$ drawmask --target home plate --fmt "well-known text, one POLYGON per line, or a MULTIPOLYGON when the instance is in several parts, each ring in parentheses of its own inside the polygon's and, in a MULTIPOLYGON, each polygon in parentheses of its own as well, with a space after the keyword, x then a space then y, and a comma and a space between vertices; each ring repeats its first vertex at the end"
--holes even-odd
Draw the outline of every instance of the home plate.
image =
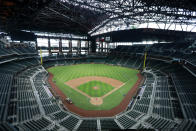
POLYGON ((90 102, 91 104, 96 105, 101 105, 103 103, 103 99, 100 97, 91 97, 90 102))

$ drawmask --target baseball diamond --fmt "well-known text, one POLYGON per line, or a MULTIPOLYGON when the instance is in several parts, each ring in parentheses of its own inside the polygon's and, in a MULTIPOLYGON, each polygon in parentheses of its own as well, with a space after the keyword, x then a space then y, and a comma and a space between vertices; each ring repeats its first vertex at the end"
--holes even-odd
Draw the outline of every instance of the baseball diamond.
POLYGON ((129 90, 131 90, 133 86, 136 82, 138 79, 137 75, 139 71, 138 70, 122 67, 109 65, 99 64, 77 64, 79 65, 62 66, 58 66, 49 68, 48 71, 54 75, 53 81, 55 81, 55 83, 60 90, 68 97, 72 100, 75 105, 76 106, 85 110, 109 110, 119 105, 122 100, 129 90))

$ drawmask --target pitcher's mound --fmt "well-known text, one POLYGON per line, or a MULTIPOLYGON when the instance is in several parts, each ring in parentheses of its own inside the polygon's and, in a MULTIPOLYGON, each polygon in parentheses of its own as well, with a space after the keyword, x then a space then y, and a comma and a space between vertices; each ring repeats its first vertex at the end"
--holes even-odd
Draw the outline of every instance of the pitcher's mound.
POLYGON ((93 87, 94 90, 98 90, 99 88, 100 87, 95 87, 97 86, 93 87))
POLYGON ((100 97, 91 97, 90 102, 91 104, 96 105, 101 105, 103 103, 103 99, 100 97))

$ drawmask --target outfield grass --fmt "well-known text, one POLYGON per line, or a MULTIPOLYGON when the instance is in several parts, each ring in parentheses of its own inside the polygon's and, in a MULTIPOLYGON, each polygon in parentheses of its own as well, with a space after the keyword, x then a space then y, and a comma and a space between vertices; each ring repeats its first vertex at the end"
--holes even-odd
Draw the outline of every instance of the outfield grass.
POLYGON ((75 105, 86 110, 109 110, 119 105, 122 100, 127 93, 133 86, 136 82, 138 78, 137 76, 138 70, 121 67, 117 66, 113 66, 101 64, 81 64, 77 65, 65 66, 60 66, 49 68, 48 71, 51 72, 54 76, 53 80, 57 83, 56 84, 63 93, 67 96, 71 98, 75 105), (93 105, 89 102, 89 98, 81 94, 65 84, 67 81, 81 77, 85 77, 86 76, 100 76, 112 78, 121 81, 125 83, 126 84, 110 95, 104 98, 103 103, 102 105, 98 106, 93 105))
POLYGON ((86 83, 85 83, 77 87, 78 89, 84 92, 90 96, 93 97, 100 97, 106 94, 115 88, 110 85, 99 81, 91 81, 86 83), (93 87, 97 87, 99 89, 94 89, 93 87))

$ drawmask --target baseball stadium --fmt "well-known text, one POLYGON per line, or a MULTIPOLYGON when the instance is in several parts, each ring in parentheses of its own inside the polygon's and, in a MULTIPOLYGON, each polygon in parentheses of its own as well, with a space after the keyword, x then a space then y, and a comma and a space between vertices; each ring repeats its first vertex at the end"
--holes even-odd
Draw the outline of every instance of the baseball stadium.
POLYGON ((196 12, 196 2, 192 0, 0 0, 0 131, 110 131, 117 130, 192 131, 196 131, 196 12))

